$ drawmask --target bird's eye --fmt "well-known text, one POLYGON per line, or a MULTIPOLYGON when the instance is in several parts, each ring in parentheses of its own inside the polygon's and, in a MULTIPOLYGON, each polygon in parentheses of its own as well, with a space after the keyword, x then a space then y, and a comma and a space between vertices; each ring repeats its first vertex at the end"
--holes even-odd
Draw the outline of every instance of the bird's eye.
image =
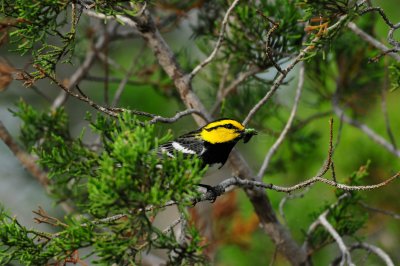
POLYGON ((227 123, 226 128, 230 129, 234 129, 234 126, 232 124, 228 124, 227 123))

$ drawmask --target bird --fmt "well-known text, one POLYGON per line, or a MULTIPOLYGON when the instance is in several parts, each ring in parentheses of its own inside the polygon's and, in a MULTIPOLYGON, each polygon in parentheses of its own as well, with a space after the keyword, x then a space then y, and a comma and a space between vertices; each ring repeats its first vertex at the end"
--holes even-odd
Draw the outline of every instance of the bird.
POLYGON ((198 129, 182 135, 175 139, 159 146, 157 152, 159 156, 165 154, 169 157, 175 157, 175 152, 183 153, 185 157, 188 156, 196 156, 201 159, 203 166, 218 164, 220 169, 225 164, 233 147, 242 139, 246 143, 255 135, 257 135, 257 131, 252 128, 247 128, 241 123, 234 119, 226 118, 223 118, 213 121, 198 129))

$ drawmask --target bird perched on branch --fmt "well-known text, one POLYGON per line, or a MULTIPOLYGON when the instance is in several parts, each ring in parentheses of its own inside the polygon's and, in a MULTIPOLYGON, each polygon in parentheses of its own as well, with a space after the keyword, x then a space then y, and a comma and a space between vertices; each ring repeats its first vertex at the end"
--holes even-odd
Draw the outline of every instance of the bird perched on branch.
POLYGON ((158 155, 166 154, 170 157, 174 157, 174 153, 177 151, 189 156, 198 156, 202 161, 204 165, 221 164, 219 168, 221 168, 226 162, 231 151, 238 141, 243 139, 245 144, 250 140, 252 136, 256 135, 257 131, 251 128, 245 128, 245 126, 236 120, 224 118, 222 119, 216 120, 196 130, 183 135, 174 140, 161 145, 158 149, 158 155))

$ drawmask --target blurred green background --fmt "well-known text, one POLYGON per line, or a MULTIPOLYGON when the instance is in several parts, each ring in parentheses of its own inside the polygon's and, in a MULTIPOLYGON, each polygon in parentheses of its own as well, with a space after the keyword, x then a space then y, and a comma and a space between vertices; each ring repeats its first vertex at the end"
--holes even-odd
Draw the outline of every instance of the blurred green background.
MULTIPOLYGON (((216 265, 268 265, 275 255, 275 249, 270 240, 254 223, 252 207, 243 192, 237 191, 233 202, 237 204, 230 224, 226 224, 225 234, 220 233, 220 243, 216 257, 216 265)), ((46 194, 44 190, 21 166, 18 161, 4 143, 0 143, 0 202, 16 216, 22 224, 45 230, 54 230, 43 225, 33 225, 33 210, 41 206, 54 216, 63 217, 63 212, 46 194)), ((368 184, 377 184, 400 170, 400 160, 383 148, 370 140, 364 133, 344 123, 339 145, 334 154, 336 174, 339 182, 343 182, 355 171, 370 161, 369 176, 363 180, 368 184)), ((329 139, 329 115, 307 126, 303 132, 316 135, 312 149, 302 150, 297 158, 292 158, 291 150, 295 148, 284 142, 274 157, 291 163, 278 171, 271 170, 266 173, 265 182, 285 186, 289 186, 316 175, 327 156, 329 139)), ((335 189, 324 184, 315 184, 303 197, 289 200, 284 208, 285 220, 293 235, 301 243, 308 228, 315 218, 312 214, 335 200, 335 189)), ((166 84, 164 92, 147 84, 127 86, 119 105, 165 116, 170 116, 185 108, 177 99, 169 96, 173 88, 163 76, 159 78, 166 84)), ((400 221, 379 213, 369 212, 369 217, 365 227, 358 233, 366 242, 375 244, 389 253, 394 262, 400 263, 400 221)), ((49 102, 38 96, 33 89, 23 87, 20 82, 14 80, 7 90, 1 92, 0 103, 0 117, 7 129, 18 139, 20 121, 9 112, 20 98, 38 108, 48 108, 49 102)), ((168 43, 179 53, 196 57, 200 54, 190 28, 189 24, 195 23, 190 16, 181 22, 177 30, 163 34, 168 43)), ((365 202, 372 206, 400 213, 399 192, 400 184, 396 181, 378 190, 361 192, 365 202)), ((247 145, 239 144, 238 148, 257 173, 268 149, 275 141, 275 136, 262 132, 247 145)), ((139 40, 112 43, 109 48, 110 56, 126 69, 130 67, 133 48, 136 53, 144 53, 143 58, 150 58, 141 49, 143 43, 139 40)), ((361 109, 363 122, 386 138, 385 124, 381 108, 381 103, 378 96, 375 101, 371 101, 361 109)), ((65 106, 70 116, 71 132, 77 136, 88 123, 82 120, 86 112, 94 113, 93 109, 74 99, 70 99, 65 106)), ((397 143, 400 143, 400 89, 387 93, 387 102, 389 117, 397 143)), ((172 125, 157 125, 160 134, 171 129, 175 137, 198 127, 189 116, 172 125)), ((9 51, 10 47, 4 44, 0 49, 1 57, 15 67, 23 69, 29 60, 28 56, 20 56, 9 51)), ((83 80, 79 85, 90 97, 98 102, 103 101, 103 83, 83 80)), ((372 1, 383 8, 390 19, 395 22, 399 21, 398 0, 372 1)), ((320 251, 314 261, 316 265, 327 265, 339 250, 334 244, 320 251)), ((279 92, 278 98, 289 106, 293 100, 295 81, 288 86, 282 87, 279 92)), ((50 98, 56 97, 60 91, 56 86, 49 84, 48 80, 42 80, 36 86, 50 98)), ((268 192, 274 207, 278 212, 280 201, 286 194, 275 192, 268 192)), ((305 104, 300 104, 298 117, 306 118, 316 107, 305 104)), ((194 88, 201 93, 207 103, 207 82, 196 80, 194 88)), ((62 65, 58 70, 61 76, 67 78, 74 70, 74 65, 62 65)), ((384 41, 389 28, 381 20, 375 29, 384 41)), ((104 67, 99 62, 91 73, 96 76, 104 76, 104 67)), ((353 255, 354 263, 361 262, 366 254, 360 252, 353 255)), ((336 138, 339 126, 339 119, 334 116, 334 139, 336 138)), ((278 254, 274 265, 289 265, 278 254)), ((271 122, 268 127, 279 131, 281 122, 271 122)), ((312 101, 311 96, 306 90, 302 97, 302 102, 312 101)), ((118 83, 109 83, 110 95, 117 89, 118 83)), ((369 265, 381 265, 379 261, 372 258, 369 265)), ((287 117, 290 108, 281 111, 283 117, 287 117)), ((122 74, 113 71, 114 76, 123 78, 122 74)), ((307 80, 305 87, 309 88, 314 85, 307 80)), ((152 63, 142 61, 143 66, 152 63)), ((92 137, 88 131, 87 138, 92 137)), ((87 44, 82 43, 80 49, 87 44)), ((328 106, 320 106, 322 110, 328 106)))

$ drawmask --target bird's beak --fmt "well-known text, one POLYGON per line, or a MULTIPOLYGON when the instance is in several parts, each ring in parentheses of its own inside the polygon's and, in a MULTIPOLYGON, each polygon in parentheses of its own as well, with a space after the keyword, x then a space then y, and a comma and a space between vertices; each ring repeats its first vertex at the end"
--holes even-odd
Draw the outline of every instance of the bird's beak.
POLYGON ((258 134, 258 133, 255 129, 251 128, 246 128, 243 133, 243 137, 244 143, 247 143, 252 137, 253 136, 258 134))

